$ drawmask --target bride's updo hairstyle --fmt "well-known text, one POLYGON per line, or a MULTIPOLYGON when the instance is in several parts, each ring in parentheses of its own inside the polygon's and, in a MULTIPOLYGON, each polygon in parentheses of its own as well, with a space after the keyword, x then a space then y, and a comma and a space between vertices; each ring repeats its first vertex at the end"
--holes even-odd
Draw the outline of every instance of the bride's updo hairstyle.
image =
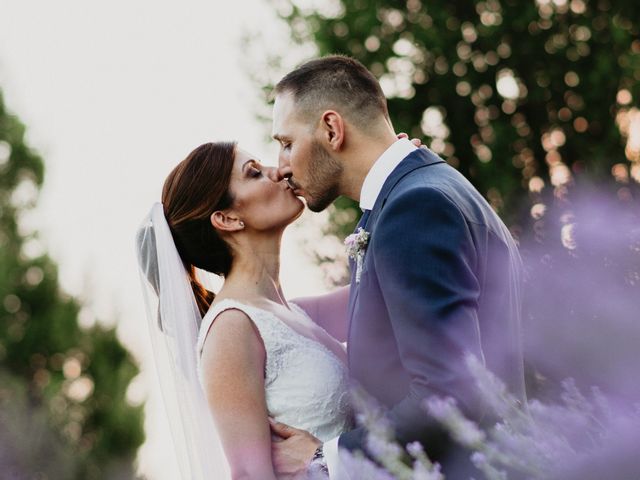
POLYGON ((200 313, 203 317, 209 308, 215 296, 198 281, 195 268, 199 268, 224 277, 229 273, 232 262, 231 249, 211 224, 210 217, 214 211, 228 209, 234 202, 228 190, 235 158, 236 142, 204 143, 194 150, 174 168, 165 181, 162 193, 162 201, 165 217, 169 226, 179 254, 189 275, 192 288, 195 295, 200 313))

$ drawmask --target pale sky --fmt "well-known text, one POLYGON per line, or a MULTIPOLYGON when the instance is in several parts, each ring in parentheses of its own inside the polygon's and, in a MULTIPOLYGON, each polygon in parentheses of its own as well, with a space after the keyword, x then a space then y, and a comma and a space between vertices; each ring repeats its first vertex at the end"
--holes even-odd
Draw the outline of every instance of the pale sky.
MULTIPOLYGON (((90 325, 93 314, 106 321, 118 321, 118 334, 140 362, 143 372, 131 390, 132 399, 148 398, 145 427, 149 438, 139 454, 140 472, 155 480, 178 479, 167 423, 157 389, 133 248, 134 232, 153 202, 159 200, 162 183, 171 168, 199 144, 213 140, 237 139, 242 147, 271 164, 276 162, 277 146, 265 139, 270 127, 259 123, 254 114, 261 108, 258 87, 250 82, 248 70, 260 74, 252 59, 261 59, 260 47, 294 60, 286 34, 266 0, 173 2, 153 0, 113 0, 105 3, 82 0, 0 0, 0 84, 8 108, 28 126, 28 141, 45 159, 46 177, 37 208, 26 224, 41 232, 43 246, 59 264, 61 284, 66 291, 81 298, 89 308, 82 321, 90 325), (242 47, 241 38, 246 32, 258 32, 265 36, 255 52, 242 47)), ((298 244, 320 221, 309 212, 302 218, 303 228, 291 228, 284 238, 282 279, 288 297, 324 291, 320 273, 298 244)))

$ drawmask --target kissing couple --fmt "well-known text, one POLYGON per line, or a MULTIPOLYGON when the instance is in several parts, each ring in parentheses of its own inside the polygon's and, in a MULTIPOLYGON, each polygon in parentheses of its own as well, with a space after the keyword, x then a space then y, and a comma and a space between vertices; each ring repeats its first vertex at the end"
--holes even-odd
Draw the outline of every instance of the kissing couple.
POLYGON ((183 477, 273 480, 321 475, 332 479, 359 478, 346 467, 344 452, 359 452, 373 459, 364 427, 355 425, 349 387, 354 384, 382 406, 398 443, 419 442, 449 478, 460 478, 469 466, 467 457, 425 412, 421 403, 430 396, 453 397, 464 413, 477 420, 485 415, 478 392, 464 359, 471 353, 524 399, 524 377, 520 334, 521 260, 509 231, 478 191, 462 175, 434 153, 395 133, 379 82, 361 63, 348 57, 335 55, 309 61, 285 76, 274 89, 273 138, 280 143, 279 168, 265 166, 234 143, 210 143, 199 146, 172 170, 164 184, 161 203, 155 204, 137 233, 137 247, 157 366, 183 477), (281 240, 284 229, 299 217, 305 205, 314 212, 323 211, 341 194, 358 202, 363 213, 355 233, 349 237, 351 284, 324 295, 288 300, 279 282, 281 240), (223 277, 224 284, 215 294, 204 286, 199 270, 223 277))

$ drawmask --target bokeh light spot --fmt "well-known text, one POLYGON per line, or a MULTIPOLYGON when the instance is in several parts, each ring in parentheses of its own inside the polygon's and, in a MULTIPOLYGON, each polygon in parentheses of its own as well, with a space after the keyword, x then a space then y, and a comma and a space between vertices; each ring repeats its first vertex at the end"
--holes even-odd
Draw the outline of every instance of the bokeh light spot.
POLYGON ((587 120, 583 117, 578 117, 573 121, 573 126, 576 132, 583 133, 587 131, 589 125, 587 120))
POLYGON ((580 79, 577 73, 572 71, 570 71, 565 74, 564 79, 565 83, 570 87, 574 87, 578 85, 580 83, 580 79))
POLYGON ((81 364, 79 360, 75 357, 70 357, 65 360, 63 367, 63 373, 66 379, 71 380, 75 379, 79 377, 82 371, 81 364))
POLYGON ((380 47, 380 41, 378 37, 374 36, 369 36, 365 41, 365 47, 369 52, 373 52, 377 51, 380 47))
POLYGON ((621 89, 617 94, 616 99, 617 103, 621 105, 628 105, 632 100, 632 96, 630 91, 626 89, 621 89))
POLYGON ((5 297, 3 301, 3 305, 5 309, 8 313, 15 313, 19 311, 21 307, 22 303, 19 297, 13 294, 10 294, 5 297))
POLYGON ((519 94, 519 89, 518 84, 511 70, 506 69, 498 72, 498 77, 496 81, 496 87, 498 92, 503 98, 508 99, 514 99, 518 98, 519 94))
POLYGON ((546 207, 543 203, 538 203, 532 206, 530 213, 533 219, 537 220, 541 219, 544 215, 546 211, 546 207))
POLYGON ((535 176, 530 179, 529 182, 528 187, 529 185, 529 190, 534 193, 540 193, 543 189, 545 185, 545 184, 544 180, 540 177, 539 176, 535 176))

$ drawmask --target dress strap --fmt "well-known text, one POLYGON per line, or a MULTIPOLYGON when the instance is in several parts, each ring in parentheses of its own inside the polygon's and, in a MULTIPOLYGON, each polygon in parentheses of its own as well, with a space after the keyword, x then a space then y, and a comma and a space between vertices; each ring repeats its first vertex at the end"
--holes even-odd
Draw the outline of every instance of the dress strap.
POLYGON ((312 320, 308 313, 301 307, 297 304, 289 300, 288 304, 291 308, 293 310, 299 314, 310 320, 312 320))
POLYGON ((207 335, 213 323, 218 316, 226 310, 235 309, 239 310, 246 314, 255 324, 256 322, 256 317, 254 308, 232 299, 224 299, 208 310, 203 319, 199 330, 196 350, 198 361, 199 362, 207 335))

